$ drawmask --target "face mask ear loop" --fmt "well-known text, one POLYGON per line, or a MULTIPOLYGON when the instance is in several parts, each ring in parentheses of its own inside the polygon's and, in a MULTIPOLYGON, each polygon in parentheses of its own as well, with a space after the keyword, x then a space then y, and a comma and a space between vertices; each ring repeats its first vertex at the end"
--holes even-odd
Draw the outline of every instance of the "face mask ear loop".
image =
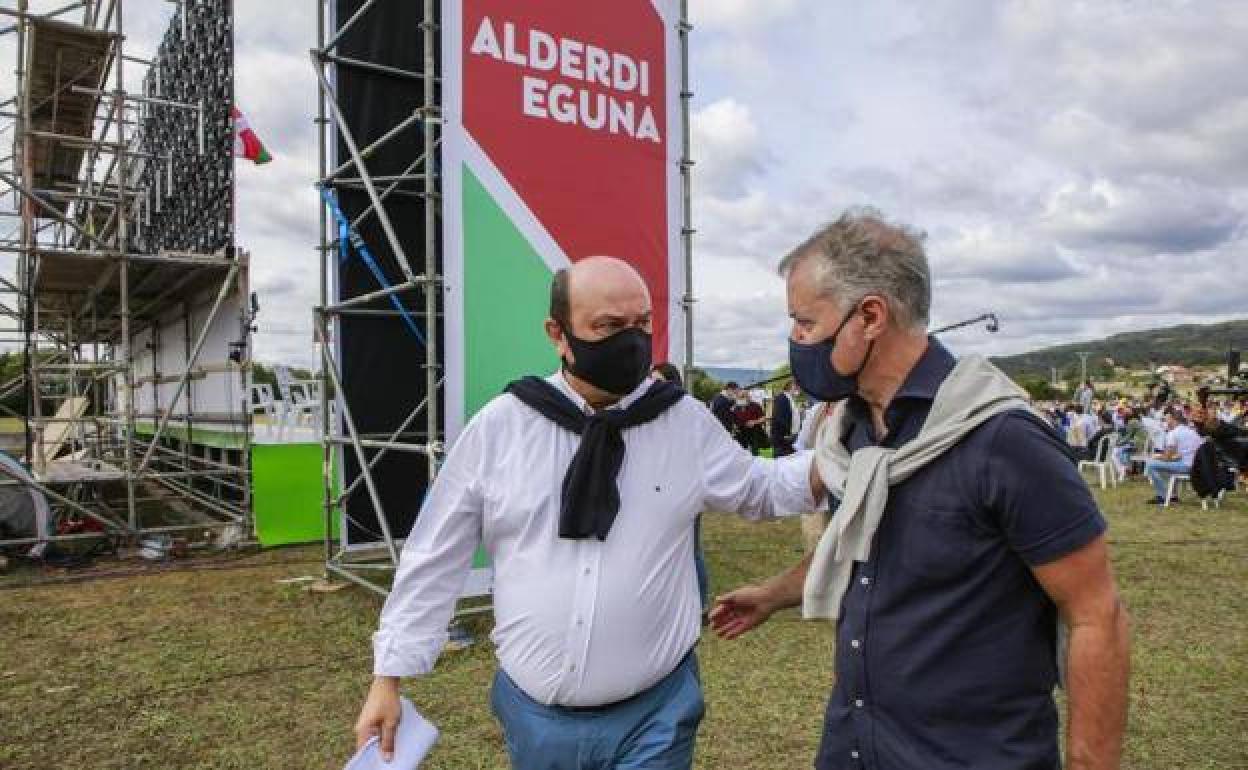
MULTIPOLYGON (((575 338, 562 320, 557 320, 556 323, 564 336, 569 352, 572 347, 571 340, 575 338)), ((563 371, 575 374, 571 366, 566 357, 561 355, 560 360, 561 366, 563 371)))
MULTIPOLYGON (((875 339, 868 342, 868 348, 858 368, 850 377, 857 381, 866 367, 874 350, 875 339)), ((851 318, 859 312, 859 308, 855 302, 855 306, 842 322, 833 336, 834 344, 840 333, 851 318)), ((862 302, 861 298, 858 302, 862 302)))

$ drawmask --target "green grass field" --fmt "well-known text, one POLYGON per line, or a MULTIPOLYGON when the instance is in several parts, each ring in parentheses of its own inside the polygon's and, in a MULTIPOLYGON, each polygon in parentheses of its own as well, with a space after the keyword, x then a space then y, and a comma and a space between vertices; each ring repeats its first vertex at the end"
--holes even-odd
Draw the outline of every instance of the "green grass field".
MULTIPOLYGON (((0 767, 10 770, 51 768, 340 768, 351 751, 350 729, 369 679, 370 640, 380 600, 356 588, 317 594, 275 580, 319 573, 316 549, 298 547, 249 556, 208 569, 57 585, 19 586, 28 573, 0 579, 0 649, 0 767)), ((1217 511, 1204 512, 1190 502, 1164 512, 1141 504, 1148 489, 1137 483, 1100 496, 1108 516, 1119 583, 1133 614, 1135 641, 1127 769, 1248 769, 1248 505, 1242 492, 1217 511)), ((831 630, 787 613, 747 638, 729 644, 707 637, 700 647, 709 710, 699 738, 699 768, 781 769, 810 767, 831 674, 831 630)), ((434 678, 407 684, 405 690, 444 733, 428 767, 452 770, 507 767, 499 731, 488 712, 486 692, 494 661, 487 641, 444 657, 434 678)), ((799 557, 795 521, 755 525, 712 515, 705 530, 716 591, 772 573, 799 557)), ((478 618, 471 626, 484 635, 489 622, 478 618)))

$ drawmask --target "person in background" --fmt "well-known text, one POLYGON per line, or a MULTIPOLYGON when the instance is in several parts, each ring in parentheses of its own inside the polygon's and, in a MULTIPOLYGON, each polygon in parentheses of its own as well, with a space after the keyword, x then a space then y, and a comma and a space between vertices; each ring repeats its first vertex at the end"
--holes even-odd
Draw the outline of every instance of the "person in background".
POLYGON ((800 431, 801 413, 797 398, 800 389, 794 380, 789 380, 774 399, 769 423, 771 443, 777 458, 793 454, 797 436, 800 431))
POLYGON ((1060 435, 1064 435, 1064 415, 1059 405, 1051 403, 1045 411, 1048 421, 1055 431, 1060 435))
MULTIPOLYGON (((1145 475, 1152 484, 1156 494, 1148 502, 1152 504, 1161 505, 1165 503, 1169 480, 1172 475, 1189 473, 1196 453, 1204 439, 1188 424, 1181 410, 1173 408, 1166 413, 1165 421, 1167 430, 1160 457, 1149 461, 1145 467, 1145 475)), ((1179 502, 1177 498, 1171 498, 1170 502, 1179 502)))
POLYGON ((1141 423, 1149 436, 1153 454, 1160 453, 1164 447, 1166 428, 1162 413, 1150 406, 1140 415, 1141 423))
POLYGON ((1196 432, 1203 436, 1207 436, 1216 426, 1216 409, 1211 409, 1209 404, 1210 388, 1202 385, 1196 392, 1197 400, 1189 412, 1189 423, 1196 432))
POLYGON ((1112 438, 1104 455, 1100 454, 1101 450, 1101 442, 1108 436, 1117 436, 1117 432, 1114 426, 1112 414, 1107 410, 1103 410, 1095 417, 1098 426, 1089 439, 1087 447, 1088 459, 1095 462, 1112 462, 1113 449, 1116 442, 1112 438))
POLYGON ((1081 417, 1083 424, 1083 433, 1087 440, 1086 452, 1089 457, 1095 450, 1094 443, 1092 439, 1102 428, 1102 419, 1100 414, 1094 409, 1084 409, 1083 413, 1081 417))
POLYGON ((1217 415, 1219 420, 1226 423, 1233 423, 1236 417, 1236 409, 1233 401, 1229 398, 1218 403, 1217 415))
POLYGON ((766 418, 763 408, 743 389, 739 389, 737 401, 733 411, 734 419, 736 424, 738 442, 753 455, 757 456, 767 443, 764 425, 766 418))
POLYGON ((1095 390, 1090 379, 1086 379, 1077 391, 1076 396, 1077 403, 1081 406, 1084 414, 1093 414, 1093 400, 1095 396, 1095 390))
POLYGON ((1078 404, 1072 404, 1067 408, 1065 437, 1067 443, 1080 458, 1086 456, 1087 438, 1085 423, 1082 418, 1082 406, 1078 404))
POLYGON ((1117 404, 1111 411, 1113 422, 1115 429, 1121 432, 1125 429, 1126 423, 1126 413, 1127 407, 1125 399, 1119 399, 1117 404))
POLYGON ((735 382, 730 381, 724 385, 723 389, 713 398, 710 407, 711 412, 729 434, 736 438, 736 424, 733 411, 740 393, 740 386, 735 382))
POLYGON ((1120 479, 1125 480, 1132 470, 1131 454, 1138 452, 1142 452, 1149 443, 1149 436, 1148 431, 1138 413, 1133 408, 1126 408, 1124 416, 1125 424, 1121 438, 1114 452, 1114 461, 1120 479))
POLYGON ((1164 409, 1169 403, 1172 397, 1172 390, 1170 382, 1163 378, 1159 382, 1154 397, 1154 402, 1153 406, 1158 409, 1164 409))

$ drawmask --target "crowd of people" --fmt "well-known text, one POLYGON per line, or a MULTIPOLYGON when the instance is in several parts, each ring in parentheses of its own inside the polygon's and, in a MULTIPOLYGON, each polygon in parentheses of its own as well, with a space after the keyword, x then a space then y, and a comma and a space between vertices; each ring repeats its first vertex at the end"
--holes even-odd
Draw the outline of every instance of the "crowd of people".
POLYGON ((1216 495, 1220 490, 1234 488, 1234 474, 1245 465, 1243 436, 1248 434, 1248 398, 1212 398, 1209 387, 1199 387, 1190 399, 1180 396, 1165 380, 1149 386, 1142 397, 1099 396, 1091 380, 1084 381, 1068 404, 1054 402, 1038 405, 1080 460, 1109 464, 1118 481, 1140 474, 1150 482, 1155 493, 1149 503, 1166 504, 1171 477, 1177 474, 1193 477, 1193 487, 1202 497, 1216 495))
MULTIPOLYGON (((1152 504, 1164 504, 1172 475, 1199 476, 1193 486, 1201 497, 1215 495, 1221 489, 1234 489, 1234 472, 1248 464, 1245 454, 1248 432, 1248 397, 1213 398, 1208 387, 1200 387, 1186 398, 1163 380, 1148 386, 1143 394, 1133 397, 1098 392, 1090 379, 1076 389, 1070 402, 1047 402, 1036 405, 1069 446, 1076 459, 1109 464, 1119 482, 1135 476, 1148 479, 1155 493, 1148 501, 1152 504), (1197 458, 1204 446, 1208 461, 1197 458)), ((794 380, 788 380, 774 396, 730 381, 707 404, 724 429, 755 456, 770 448, 776 458, 813 447, 813 433, 825 411, 823 402, 806 405, 794 380)), ((828 516, 815 514, 803 523, 807 550, 813 550, 828 516)), ((680 383, 677 368, 669 363, 655 367, 655 376, 680 383)))
POLYGON ((756 456, 762 455, 763 450, 770 449, 773 457, 783 457, 793 454, 800 430, 802 421, 798 396, 800 389, 791 379, 774 397, 768 398, 761 392, 753 392, 730 380, 709 404, 713 414, 738 443, 756 456), (765 401, 769 403, 770 409, 765 408, 765 401))

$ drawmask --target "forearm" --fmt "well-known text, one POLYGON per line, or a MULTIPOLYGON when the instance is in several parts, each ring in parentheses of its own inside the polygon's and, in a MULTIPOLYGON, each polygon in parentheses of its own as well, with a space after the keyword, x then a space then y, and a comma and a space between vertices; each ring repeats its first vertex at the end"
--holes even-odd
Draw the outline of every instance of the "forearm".
POLYGON ((1067 658, 1068 721, 1067 758, 1070 770, 1116 770, 1119 766, 1127 712, 1130 659, 1130 633, 1126 609, 1116 601, 1113 611, 1097 622, 1075 625, 1071 628, 1067 658))
POLYGON ((761 586, 766 590, 775 609, 782 609, 799 606, 802 602, 804 584, 811 562, 813 554, 807 554, 802 560, 787 570, 765 581, 761 586))

